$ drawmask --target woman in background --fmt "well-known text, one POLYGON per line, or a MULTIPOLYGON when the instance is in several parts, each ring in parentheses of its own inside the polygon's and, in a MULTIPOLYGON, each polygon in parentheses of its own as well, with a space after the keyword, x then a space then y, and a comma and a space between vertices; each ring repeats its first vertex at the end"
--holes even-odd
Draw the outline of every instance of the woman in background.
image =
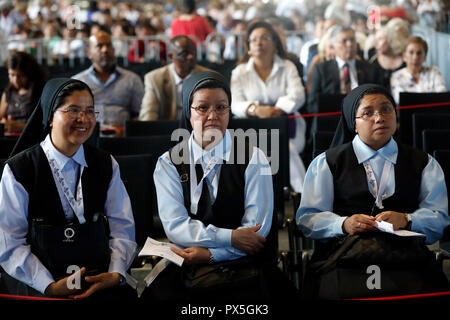
POLYGON ((393 72, 405 67, 406 65, 403 59, 402 54, 406 45, 406 39, 401 31, 393 27, 387 25, 380 28, 375 35, 375 44, 376 54, 371 58, 369 62, 375 65, 383 73, 383 86, 389 89, 390 83, 390 78, 393 72))
POLYGON ((16 133, 20 133, 25 128, 26 123, 38 101, 45 83, 45 71, 38 63, 36 59, 31 55, 25 52, 16 52, 8 59, 7 63, 9 82, 2 96, 0 104, 0 121, 5 124, 5 132, 16 133))
MULTIPOLYGON (((233 98, 233 102, 231 106, 234 115, 241 118, 253 117, 262 118, 278 117, 289 114, 300 114, 296 111, 302 106, 305 100, 305 91, 296 67, 287 57, 281 41, 277 33, 269 23, 258 21, 249 26, 247 33, 247 42, 249 50, 232 73, 230 86, 233 98)), ((302 192, 305 169, 299 154, 303 150, 305 143, 305 122, 303 118, 295 118, 290 133, 290 180, 291 186, 295 192, 302 192)))
POLYGON ((439 70, 436 66, 427 67, 422 65, 426 59, 428 48, 426 41, 420 37, 415 36, 410 38, 409 38, 403 54, 403 58, 406 64, 406 67, 397 71, 392 74, 390 83, 391 85, 392 94, 396 102, 399 103, 400 92, 443 92, 447 91, 445 81, 439 70))

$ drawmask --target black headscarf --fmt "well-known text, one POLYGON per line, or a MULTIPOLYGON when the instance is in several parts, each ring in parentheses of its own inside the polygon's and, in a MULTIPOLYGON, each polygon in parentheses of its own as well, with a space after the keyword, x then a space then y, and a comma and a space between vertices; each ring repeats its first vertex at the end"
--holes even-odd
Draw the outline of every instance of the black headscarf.
POLYGON ((11 157, 28 148, 42 141, 50 131, 50 123, 54 112, 58 107, 55 103, 60 92, 63 89, 70 84, 79 82, 84 83, 78 80, 67 78, 55 78, 48 81, 45 85, 42 92, 41 97, 38 103, 30 117, 27 124, 14 147, 9 157, 11 157))
POLYGON ((356 134, 355 129, 355 118, 356 112, 362 98, 367 94, 382 94, 390 100, 395 110, 396 104, 390 92, 385 88, 376 84, 364 84, 354 89, 344 97, 342 105, 342 113, 330 147, 331 148, 344 144, 352 140, 356 134))
POLYGON ((183 106, 182 115, 180 122, 180 127, 189 130, 191 133, 193 129, 190 122, 191 110, 191 100, 194 93, 196 91, 204 85, 208 81, 215 81, 214 87, 204 87, 207 88, 222 88, 228 96, 229 105, 231 105, 231 92, 227 80, 220 74, 216 72, 207 71, 203 72, 199 72, 194 74, 184 81, 182 87, 182 102, 183 106))

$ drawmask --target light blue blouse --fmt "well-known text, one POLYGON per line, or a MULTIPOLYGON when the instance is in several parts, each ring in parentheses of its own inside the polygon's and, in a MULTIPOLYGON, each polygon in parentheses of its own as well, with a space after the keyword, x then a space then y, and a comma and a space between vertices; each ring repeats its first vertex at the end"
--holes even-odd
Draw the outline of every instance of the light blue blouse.
MULTIPOLYGON (((194 246, 208 248, 215 261, 233 260, 245 255, 245 253, 231 246, 231 234, 233 230, 210 225, 206 226, 200 221, 190 217, 184 205, 183 193, 179 174, 170 159, 169 152, 165 152, 158 160, 154 173, 154 179, 157 195, 159 213, 167 238, 174 243, 184 247, 194 246)), ((254 148, 249 164, 245 172, 245 214, 241 221, 241 225, 238 229, 245 228, 262 224, 261 229, 256 233, 266 237, 271 228, 273 208, 273 191, 271 171, 270 166, 263 152, 259 148, 254 148)), ((229 160, 231 148, 231 136, 227 130, 221 142, 209 151, 202 149, 193 138, 192 133, 189 140, 189 150, 194 163, 201 163, 204 172, 209 160, 214 155, 223 160, 229 160)), ((207 185, 213 202, 216 198, 218 189, 221 164, 220 161, 206 178, 207 185)))
MULTIPOLYGON (((342 224, 347 217, 342 217, 332 212, 333 208, 334 194, 333 177, 326 160, 326 156, 323 152, 313 160, 307 171, 305 179, 305 186, 300 205, 296 215, 296 221, 305 236, 315 239, 326 239, 344 235, 342 228, 342 224)), ((427 164, 423 171, 418 202, 420 207, 414 212, 410 212, 412 219, 411 230, 417 232, 425 234, 427 244, 433 243, 441 238, 444 228, 450 224, 450 219, 448 213, 448 207, 447 190, 443 171, 437 161, 429 155, 427 164)), ((379 186, 385 160, 390 161, 395 167, 398 151, 398 146, 394 139, 377 151, 370 148, 356 135, 352 142, 358 162, 362 163, 368 160, 372 167, 379 186)), ((387 185, 382 199, 392 196, 395 190, 395 175, 391 174, 388 179, 387 185)), ((373 194, 368 181, 369 190, 373 194)))

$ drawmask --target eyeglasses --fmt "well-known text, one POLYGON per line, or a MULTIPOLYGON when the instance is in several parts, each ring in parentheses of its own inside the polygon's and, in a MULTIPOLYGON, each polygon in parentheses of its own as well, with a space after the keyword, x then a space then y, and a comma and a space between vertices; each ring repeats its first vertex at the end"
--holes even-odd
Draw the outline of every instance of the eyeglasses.
POLYGON ((388 117, 392 115, 394 111, 394 108, 390 106, 385 106, 387 107, 383 107, 380 111, 375 111, 371 110, 369 111, 365 111, 361 116, 357 117, 354 118, 358 119, 366 120, 370 120, 374 119, 375 115, 380 116, 388 116, 388 117))
POLYGON ((73 120, 77 119, 81 114, 84 114, 87 118, 91 120, 96 119, 99 113, 99 112, 92 109, 83 110, 79 108, 75 107, 69 107, 66 109, 58 109, 55 111, 60 111, 65 113, 73 120))
POLYGON ((259 41, 264 42, 268 42, 272 40, 273 39, 269 36, 262 36, 259 38, 250 38, 249 41, 251 43, 255 43, 259 41))
POLYGON ((213 111, 218 115, 223 115, 229 112, 230 106, 224 105, 219 105, 211 107, 209 107, 205 105, 201 105, 196 107, 190 107, 195 110, 196 110, 197 113, 201 115, 205 115, 211 113, 209 112, 213 111))

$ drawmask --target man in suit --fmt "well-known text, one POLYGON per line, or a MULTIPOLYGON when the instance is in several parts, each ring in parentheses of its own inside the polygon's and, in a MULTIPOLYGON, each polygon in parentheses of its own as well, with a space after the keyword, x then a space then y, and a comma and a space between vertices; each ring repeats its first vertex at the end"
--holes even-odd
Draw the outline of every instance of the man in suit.
POLYGON ((182 82, 195 73, 203 71, 212 71, 196 64, 196 57, 197 55, 195 43, 187 36, 182 35, 172 38, 169 44, 169 57, 173 62, 160 68, 154 70, 146 74, 144 79, 145 87, 145 91, 138 120, 148 121, 146 120, 169 120, 180 119, 182 111, 182 103, 181 98, 182 86, 182 82))
MULTIPOLYGON (((308 93, 308 100, 307 109, 308 113, 315 113, 319 112, 318 102, 320 95, 327 94, 346 94, 356 87, 366 83, 373 83, 382 84, 382 79, 381 75, 376 68, 357 57, 357 44, 354 30, 349 27, 336 26, 330 36, 331 45, 335 48, 335 59, 329 60, 315 65, 312 73, 310 90, 308 93)), ((311 129, 309 142, 316 129, 316 118, 313 119, 311 129)), ((339 105, 336 105, 336 111, 339 111, 339 105)), ((335 128, 329 128, 329 131, 334 131, 335 128)))

